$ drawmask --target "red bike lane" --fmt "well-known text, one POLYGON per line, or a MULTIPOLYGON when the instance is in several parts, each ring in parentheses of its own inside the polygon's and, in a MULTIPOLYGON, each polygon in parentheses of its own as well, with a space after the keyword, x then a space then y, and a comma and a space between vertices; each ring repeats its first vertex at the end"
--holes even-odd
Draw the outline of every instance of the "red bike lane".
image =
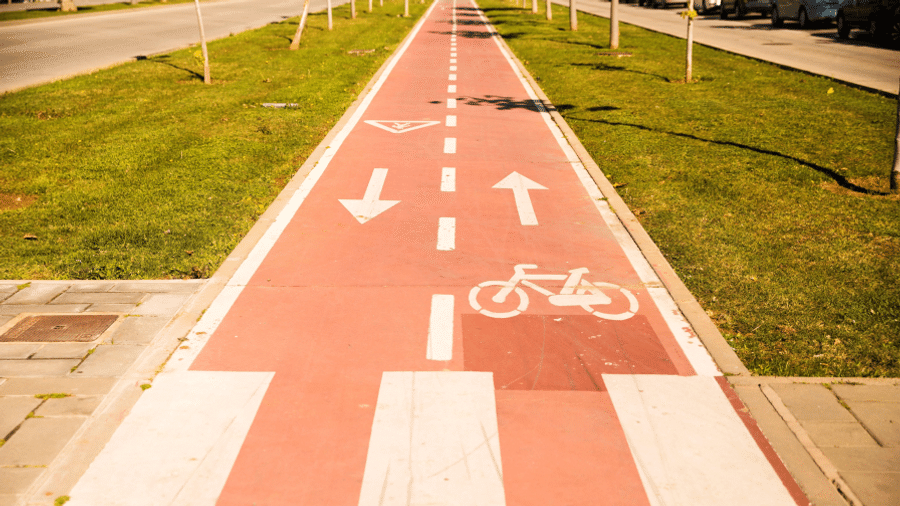
POLYGON ((311 190, 191 365, 190 371, 275 372, 217 501, 219 505, 483 504, 536 505, 559 504, 792 504, 802 496, 774 457, 766 457, 730 403, 717 371, 634 246, 627 239, 592 182, 498 42, 479 9, 471 1, 440 0, 429 10, 423 24, 338 148, 311 190))

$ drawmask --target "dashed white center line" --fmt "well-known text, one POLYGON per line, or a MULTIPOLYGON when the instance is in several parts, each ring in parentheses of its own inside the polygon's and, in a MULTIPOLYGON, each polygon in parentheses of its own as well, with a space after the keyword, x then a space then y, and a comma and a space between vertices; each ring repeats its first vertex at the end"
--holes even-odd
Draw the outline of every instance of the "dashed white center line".
POLYGON ((447 101, 447 108, 452 109, 458 108, 457 107, 457 100, 454 98, 448 98, 447 101))
POLYGON ((458 71, 457 70, 457 66, 450 66, 449 70, 452 72, 458 71))
POLYGON ((437 237, 437 250, 442 251, 451 251, 455 249, 455 218, 451 217, 441 217, 439 220, 439 225, 437 237))
POLYGON ((449 138, 445 138, 444 147, 444 154, 452 154, 456 153, 456 138, 451 138, 447 137, 449 138))
POLYGON ((456 81, 457 79, 457 74, 449 74, 449 80, 452 81, 456 81))
POLYGON ((456 52, 452 52, 450 55, 451 58, 455 58, 457 57, 457 53, 456 52))
POLYGON ((456 93, 457 91, 457 86, 455 85, 448 85, 448 93, 456 93))
POLYGON ((441 186, 441 192, 455 192, 455 168, 451 167, 445 167, 442 169, 441 186))
POLYGON ((426 359, 438 361, 448 361, 452 359, 454 308, 454 295, 434 294, 432 300, 427 345, 426 359))
POLYGON ((457 117, 454 115, 447 115, 446 118, 445 126, 450 127, 455 127, 457 124, 457 117))
POLYGON ((457 63, 457 59, 455 58, 451 58, 450 61, 450 63, 455 63, 453 64, 457 63))

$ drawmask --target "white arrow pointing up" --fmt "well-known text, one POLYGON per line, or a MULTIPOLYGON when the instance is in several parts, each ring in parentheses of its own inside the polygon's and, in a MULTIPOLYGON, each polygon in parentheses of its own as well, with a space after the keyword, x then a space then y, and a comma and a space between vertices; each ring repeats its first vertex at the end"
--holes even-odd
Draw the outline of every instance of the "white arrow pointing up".
POLYGON ((400 202, 399 200, 378 200, 385 181, 388 169, 384 168, 375 168, 366 190, 363 199, 338 199, 341 203, 361 224, 375 217, 400 202))
POLYGON ((521 224, 527 226, 536 226, 538 223, 535 213, 528 191, 540 189, 546 190, 547 188, 523 176, 517 172, 513 172, 492 187, 496 189, 511 189, 513 192, 520 219, 521 224))

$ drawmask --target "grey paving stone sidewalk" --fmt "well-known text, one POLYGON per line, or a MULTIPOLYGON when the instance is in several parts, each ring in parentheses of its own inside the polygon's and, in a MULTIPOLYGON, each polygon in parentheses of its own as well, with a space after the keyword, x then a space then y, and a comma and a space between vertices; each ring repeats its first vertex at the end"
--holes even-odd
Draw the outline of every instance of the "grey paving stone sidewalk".
POLYGON ((755 417, 761 429, 815 506, 895 506, 900 504, 900 379, 824 378, 731 378, 732 383, 755 417), (810 472, 810 468, 819 473, 818 481, 810 472), (765 414, 771 409, 771 417, 765 414))
MULTIPOLYGON (((0 506, 19 506, 25 499, 25 494, 54 466, 54 461, 104 402, 117 383, 191 297, 206 281, 112 281, 106 282, 68 281, 0 282, 0 506), (7 332, 25 318, 52 314, 71 315, 111 315, 116 321, 91 342, 9 342, 7 332)), ((132 386, 139 393, 140 383, 132 386)))

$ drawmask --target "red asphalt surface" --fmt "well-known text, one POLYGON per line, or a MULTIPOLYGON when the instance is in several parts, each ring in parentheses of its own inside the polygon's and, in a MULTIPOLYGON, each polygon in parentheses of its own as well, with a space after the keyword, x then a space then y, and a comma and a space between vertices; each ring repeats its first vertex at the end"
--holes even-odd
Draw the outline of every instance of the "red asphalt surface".
MULTIPOLYGON (((362 120, 439 121, 436 125, 396 134, 359 121, 190 369, 215 371, 276 371, 273 379, 217 504, 222 505, 356 505, 359 498, 380 382, 384 371, 490 371, 494 376, 505 494, 508 505, 590 504, 631 505, 650 504, 600 374, 646 374, 691 375, 695 372, 558 144, 472 4, 464 0, 458 4, 457 63, 450 64, 452 3, 438 3, 363 115, 362 120), (634 293, 639 305, 636 316, 619 322, 597 318, 580 307, 558 307, 528 287, 530 304, 523 314, 502 320, 479 314, 469 303, 469 290, 486 280, 509 280, 516 264, 537 264, 530 272, 566 274, 570 269, 587 268, 586 280, 616 284, 634 293), (453 355, 449 362, 425 359, 433 294, 454 295, 453 355), (379 198, 401 202, 362 224, 338 200, 363 198, 375 168, 389 169, 379 198), (491 188, 514 171, 548 188, 528 191, 539 225, 522 226, 512 190, 491 188), (437 250, 438 223, 441 217, 456 218, 455 250, 437 250), (440 191, 443 167, 456 168, 456 192, 440 191), (447 137, 456 138, 456 153, 443 152, 447 137), (457 127, 444 125, 448 113, 457 116, 457 127), (456 97, 459 107, 449 110, 446 99, 456 97)), ((629 303, 619 291, 604 290, 613 299, 603 312, 625 312, 629 303)), ((558 294, 563 281, 535 281, 558 294)), ((484 307, 493 303, 482 293, 484 307)))

